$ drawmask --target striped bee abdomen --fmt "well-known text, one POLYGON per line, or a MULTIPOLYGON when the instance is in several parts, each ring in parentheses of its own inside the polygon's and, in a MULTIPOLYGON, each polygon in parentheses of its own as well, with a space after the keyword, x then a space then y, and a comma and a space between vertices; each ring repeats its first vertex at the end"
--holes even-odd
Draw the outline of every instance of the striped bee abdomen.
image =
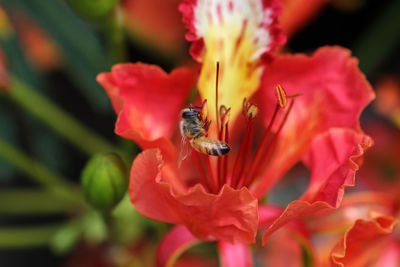
POLYGON ((190 140, 191 143, 193 148, 202 153, 214 156, 220 156, 224 155, 230 151, 231 150, 229 146, 224 142, 217 140, 211 139, 204 136, 199 136, 201 137, 194 138, 190 140))

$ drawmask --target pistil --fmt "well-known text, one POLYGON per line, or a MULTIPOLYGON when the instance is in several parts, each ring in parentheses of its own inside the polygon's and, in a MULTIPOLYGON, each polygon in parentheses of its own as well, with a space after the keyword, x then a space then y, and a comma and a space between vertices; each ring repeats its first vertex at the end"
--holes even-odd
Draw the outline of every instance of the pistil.
MULTIPOLYGON (((216 109, 215 107, 216 112, 217 130, 218 131, 220 131, 219 112, 219 100, 218 102, 219 94, 219 89, 218 91, 219 83, 219 61, 217 61, 216 64, 216 99, 215 104, 216 102, 216 109)), ((219 136, 219 135, 220 134, 216 135, 219 136)))

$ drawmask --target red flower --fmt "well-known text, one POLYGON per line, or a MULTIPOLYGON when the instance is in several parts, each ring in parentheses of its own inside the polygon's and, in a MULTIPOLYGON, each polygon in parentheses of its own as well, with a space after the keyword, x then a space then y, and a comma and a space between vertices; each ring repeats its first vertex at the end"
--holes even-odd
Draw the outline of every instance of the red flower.
POLYGON ((377 98, 374 106, 376 111, 392 120, 395 125, 400 129, 400 81, 398 78, 388 75, 387 76, 381 77, 379 81, 377 82, 376 86, 377 98))
POLYGON ((313 20, 318 15, 328 2, 327 0, 282 0, 284 8, 284 11, 282 15, 279 19, 281 25, 285 34, 290 38, 298 32, 313 20))
POLYGON ((399 254, 400 243, 398 238, 399 202, 400 199, 398 195, 389 195, 385 192, 371 191, 369 192, 360 192, 347 195, 344 199, 340 209, 317 215, 309 219, 309 229, 324 242, 323 246, 316 245, 318 260, 316 266, 325 266, 330 263, 333 266, 398 266, 400 263, 400 252, 399 254))
POLYGON ((179 0, 154 0, 150 1, 146 0, 121 0, 121 6, 124 12, 124 22, 128 30, 143 43, 147 44, 164 52, 172 54, 181 53, 184 46, 185 48, 184 35, 185 29, 181 22, 181 17, 178 10, 179 0))
POLYGON ((201 98, 207 100, 208 116, 213 122, 208 130, 209 138, 221 140, 228 143, 233 150, 223 157, 214 157, 202 155, 194 151, 179 169, 177 165, 180 137, 178 133, 180 112, 196 78, 190 69, 180 68, 167 75, 159 67, 142 64, 119 64, 113 67, 112 72, 99 74, 98 80, 105 88, 118 115, 116 133, 137 142, 144 150, 135 160, 132 167, 129 192, 131 200, 139 212, 148 217, 167 222, 185 225, 189 231, 184 235, 189 238, 182 241, 182 247, 198 240, 220 240, 220 250, 223 256, 236 251, 245 261, 249 261, 248 246, 242 245, 255 242, 256 229, 269 227, 265 237, 286 223, 321 209, 336 207, 342 198, 344 187, 353 185, 355 172, 358 168, 363 153, 372 143, 369 137, 363 134, 359 126, 358 119, 362 109, 375 97, 370 86, 358 69, 356 59, 351 58, 348 50, 338 47, 323 47, 310 57, 302 54, 292 55, 277 55, 271 62, 273 48, 285 40, 276 23, 280 8, 276 1, 267 0, 229 1, 186 0, 180 7, 189 30, 186 38, 192 41, 191 53, 195 59, 203 63, 197 85, 201 98), (302 159, 312 173, 309 188, 302 198, 291 203, 284 211, 271 206, 258 206, 258 202, 285 172, 302 159), (220 67, 216 91, 217 61, 220 67))

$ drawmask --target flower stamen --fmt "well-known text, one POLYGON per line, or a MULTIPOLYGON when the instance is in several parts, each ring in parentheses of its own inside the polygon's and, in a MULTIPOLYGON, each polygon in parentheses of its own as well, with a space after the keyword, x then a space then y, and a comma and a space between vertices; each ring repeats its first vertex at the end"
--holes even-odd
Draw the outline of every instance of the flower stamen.
POLYGON ((211 163, 210 156, 206 155, 203 155, 203 159, 204 157, 205 159, 207 170, 208 173, 213 186, 211 187, 215 190, 212 191, 216 194, 219 188, 219 184, 217 178, 218 177, 215 177, 213 169, 211 165, 211 163))
POLYGON ((277 103, 274 111, 261 142, 256 152, 254 159, 251 164, 247 172, 247 176, 245 179, 244 184, 251 184, 248 182, 254 180, 255 175, 257 174, 261 164, 259 163, 262 157, 265 146, 266 147, 271 147, 271 142, 267 146, 267 142, 271 139, 271 129, 277 117, 278 111, 286 107, 287 103, 287 95, 285 91, 279 83, 275 88, 276 95, 277 99, 277 103))
POLYGON ((280 133, 287 120, 288 116, 290 113, 292 109, 295 99, 293 99, 290 104, 288 110, 285 115, 278 129, 274 135, 272 139, 268 145, 266 150, 260 162, 256 167, 255 171, 247 176, 245 181, 244 186, 249 186, 266 165, 266 163, 268 160, 271 153, 277 142, 280 133))
POLYGON ((251 103, 246 99, 244 99, 243 104, 243 114, 246 119, 246 130, 234 164, 234 167, 232 175, 232 179, 231 183, 234 188, 238 188, 240 185, 241 178, 244 171, 245 164, 251 150, 253 131, 254 126, 253 125, 253 120, 258 113, 258 109, 255 105, 251 103))
POLYGON ((194 157, 193 157, 197 168, 199 172, 200 176, 201 183, 203 184, 207 191, 211 192, 213 187, 212 188, 212 183, 210 183, 209 179, 208 179, 201 163, 201 158, 200 160, 199 154, 196 150, 193 154, 194 154, 194 157))
MULTIPOLYGON (((225 177, 225 181, 226 180, 228 179, 227 175, 228 167, 228 161, 229 153, 223 157, 223 172, 222 176, 225 177)), ((229 143, 229 133, 228 128, 229 130, 228 124, 228 122, 225 126, 225 135, 224 139, 225 143, 229 143)), ((228 183, 228 181, 225 182, 228 183)))
MULTIPOLYGON (((230 115, 230 108, 228 109, 223 105, 222 105, 219 110, 221 121, 221 126, 219 130, 219 137, 218 135, 219 140, 224 142, 227 143, 226 136, 226 132, 228 128, 228 124, 230 115)), ((223 166, 225 166, 226 158, 229 155, 223 155, 225 156, 218 157, 217 165, 217 169, 219 185, 218 186, 220 187, 227 182, 226 179, 227 179, 226 174, 224 174, 223 166)))

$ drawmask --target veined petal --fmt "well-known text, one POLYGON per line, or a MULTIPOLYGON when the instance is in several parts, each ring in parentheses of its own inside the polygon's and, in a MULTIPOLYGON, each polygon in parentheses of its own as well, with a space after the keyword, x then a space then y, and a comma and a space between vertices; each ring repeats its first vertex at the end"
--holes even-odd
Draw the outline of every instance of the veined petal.
POLYGON ((284 43, 285 39, 277 23, 277 18, 281 11, 280 2, 273 0, 186 0, 179 6, 183 14, 183 19, 190 32, 185 37, 192 42, 191 53, 195 60, 203 63, 198 85, 201 97, 208 100, 210 118, 215 121, 216 91, 216 62, 220 63, 218 104, 231 108, 231 118, 235 118, 239 112, 244 98, 248 98, 258 89, 262 70, 262 60, 269 56, 276 45, 284 43))
POLYGON ((179 184, 179 177, 173 175, 169 175, 164 169, 169 166, 163 162, 160 151, 156 149, 145 150, 145 151, 138 155, 134 161, 131 171, 129 193, 131 201, 138 211, 145 216, 154 219, 166 222, 185 225, 191 232, 196 237, 203 240, 221 240, 232 243, 245 243, 247 244, 255 242, 258 222, 258 214, 257 210, 258 202, 250 193, 246 187, 236 191, 227 185, 225 185, 218 194, 211 194, 206 192, 202 185, 198 184, 186 190, 179 184))
POLYGON ((136 142, 143 148, 161 147, 162 151, 173 157, 174 146, 168 140, 177 128, 179 118, 179 114, 188 95, 194 84, 195 78, 194 72, 187 68, 178 68, 167 74, 158 66, 139 63, 133 64, 132 63, 114 65, 110 73, 102 73, 97 76, 97 81, 104 87, 112 102, 114 109, 118 116, 115 131, 118 135, 136 142))
POLYGON ((282 55, 276 58, 265 70, 262 84, 256 99, 260 101, 260 109, 267 124, 271 117, 277 101, 274 92, 275 84, 281 84, 285 89, 288 95, 301 94, 296 98, 291 112, 279 136, 278 142, 269 164, 261 178, 260 183, 254 192, 257 197, 261 197, 278 179, 307 153, 314 139, 319 135, 333 128, 349 128, 360 131, 359 118, 362 111, 374 97, 372 88, 357 66, 357 59, 350 57, 350 51, 340 47, 323 47, 316 51, 313 56, 309 57, 302 54, 292 55, 282 55))
POLYGON ((311 172, 310 184, 306 192, 300 199, 311 202, 318 200, 325 201, 334 207, 338 207, 343 197, 345 187, 354 186, 355 173, 359 170, 365 151, 373 145, 372 139, 368 136, 349 129, 333 129, 325 134, 318 136, 312 144, 310 150, 303 159, 311 172))

